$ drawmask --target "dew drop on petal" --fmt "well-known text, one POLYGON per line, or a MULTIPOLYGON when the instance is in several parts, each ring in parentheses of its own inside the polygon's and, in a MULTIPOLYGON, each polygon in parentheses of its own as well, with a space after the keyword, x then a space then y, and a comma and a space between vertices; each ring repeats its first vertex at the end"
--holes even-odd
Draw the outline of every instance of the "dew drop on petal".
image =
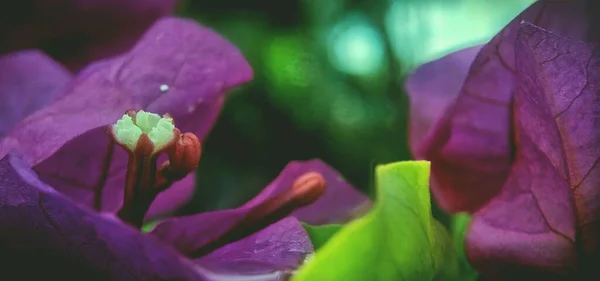
POLYGON ((160 87, 160 91, 163 93, 167 92, 169 90, 169 86, 166 84, 162 84, 160 87))

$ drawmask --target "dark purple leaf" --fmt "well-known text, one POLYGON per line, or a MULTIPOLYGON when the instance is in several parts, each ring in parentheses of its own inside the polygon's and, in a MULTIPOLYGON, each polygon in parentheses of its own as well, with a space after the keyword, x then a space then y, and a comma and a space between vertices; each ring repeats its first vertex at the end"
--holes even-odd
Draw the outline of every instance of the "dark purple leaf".
POLYGON ((0 138, 16 124, 27 116, 59 98, 61 93, 57 90, 67 84, 71 78, 70 72, 41 52, 33 50, 27 50, 4 55, 0 57, 0 138))
MULTIPOLYGON (((193 132, 202 140, 211 128, 223 103, 225 91, 251 79, 252 71, 240 52, 235 47, 213 32, 189 20, 168 18, 158 21, 143 37, 131 51, 117 58, 96 63, 88 67, 63 89, 65 97, 30 116, 17 125, 0 144, 0 156, 14 150, 23 155, 28 164, 34 166, 41 179, 70 197, 88 206, 100 206, 103 211, 114 211, 122 205, 124 178, 126 171, 127 155, 122 149, 110 144, 106 126, 116 121, 128 109, 143 109, 161 114, 169 112, 174 117, 178 128, 185 132, 193 132)), ((191 194, 193 174, 188 179, 179 182, 158 196, 157 203, 164 207, 173 207, 173 198, 184 200, 179 194, 191 194), (163 196, 172 198, 163 201, 163 196)), ((152 215, 158 215, 163 211, 156 206, 151 207, 152 215)))
MULTIPOLYGON (((557 2, 541 1, 535 3, 522 13, 481 49, 473 63, 459 93, 441 87, 432 89, 415 84, 428 83, 427 77, 412 78, 413 83, 408 90, 424 92, 410 92, 410 96, 425 100, 427 96, 445 97, 452 102, 445 108, 437 102, 432 102, 433 109, 425 106, 417 106, 412 113, 414 122, 423 122, 417 117, 430 118, 437 115, 441 118, 436 121, 427 121, 434 125, 421 141, 413 140, 411 143, 415 156, 432 161, 432 171, 434 182, 432 186, 433 194, 443 208, 449 211, 475 211, 500 191, 507 178, 513 159, 514 150, 511 141, 512 124, 510 108, 515 87, 514 44, 520 22, 526 20, 557 33, 580 39, 596 36, 595 29, 589 26, 589 17, 586 13, 586 4, 581 1, 557 2), (437 110, 446 110, 442 113, 430 113, 437 110)), ((421 70, 415 75, 449 75, 446 73, 433 73, 427 70, 421 70)), ((426 68, 436 69, 432 66, 427 64, 426 68)), ((446 67, 440 66, 439 70, 446 70, 446 67)), ((472 59, 467 56, 466 60, 472 59)))
POLYGON ((244 239, 221 248, 207 256, 196 260, 196 263, 209 270, 215 273, 225 274, 232 271, 241 274, 248 275, 263 276, 262 280, 284 280, 304 262, 308 255, 314 252, 310 239, 300 223, 294 217, 288 217, 244 239))
POLYGON ((297 161, 289 163, 276 179, 252 200, 239 208, 198 214, 190 216, 168 219, 159 224, 151 233, 185 253, 193 253, 222 236, 244 219, 245 215, 254 207, 274 196, 282 191, 291 187, 294 180, 303 174, 314 171, 322 174, 327 184, 327 188, 325 194, 313 204, 295 211, 292 215, 303 221, 313 224, 319 224, 339 222, 344 222, 350 219, 353 215, 352 211, 364 204, 369 202, 367 198, 355 189, 340 176, 338 172, 319 160, 312 160, 304 162, 297 161))
POLYGON ((26 163, 20 157, 10 154, 0 160, 0 252, 2 276, 14 280, 183 280, 203 280, 192 262, 180 256, 171 248, 161 243, 153 237, 146 236, 114 219, 96 214, 78 206, 57 192, 53 188, 42 183, 26 163))
POLYGON ((74 70, 80 69, 92 61, 117 55, 126 51, 131 48, 148 27, 159 18, 171 14, 177 1, 173 0, 55 0, 51 1, 37 0, 23 0, 16 2, 3 2, 0 6, 0 53, 27 48, 39 48, 45 50, 58 60, 64 63, 74 70))
POLYGON ((600 169, 600 134, 598 130, 600 122, 600 49, 586 43, 565 38, 526 23, 521 28, 515 46, 515 56, 516 86, 514 108, 517 153, 510 173, 502 188, 502 192, 476 213, 467 238, 467 249, 470 260, 483 274, 495 280, 586 280, 592 276, 597 276, 597 265, 600 260, 600 169))

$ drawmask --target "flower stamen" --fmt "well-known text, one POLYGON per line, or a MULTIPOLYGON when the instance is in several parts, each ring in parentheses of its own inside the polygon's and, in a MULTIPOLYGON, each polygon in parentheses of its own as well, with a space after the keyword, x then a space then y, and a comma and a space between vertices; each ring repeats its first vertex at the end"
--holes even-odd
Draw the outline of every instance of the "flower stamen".
POLYGON ((128 152, 129 156, 124 193, 124 204, 117 214, 121 219, 137 227, 141 227, 145 215, 151 204, 159 193, 165 190, 175 182, 182 179, 196 168, 200 159, 201 151, 201 143, 194 134, 190 133, 183 134, 175 127, 173 119, 167 114, 163 116, 141 110, 137 112, 129 110, 114 125, 110 126, 109 133, 113 140, 128 152), (157 172, 157 157, 164 152, 168 154, 169 160, 165 162, 157 172))
POLYGON ((207 244, 190 255, 194 257, 202 257, 226 245, 247 237, 288 216, 296 210, 314 203, 326 191, 326 182, 322 175, 316 172, 309 172, 297 178, 289 188, 260 204, 251 208, 243 219, 242 219, 217 239, 207 244))

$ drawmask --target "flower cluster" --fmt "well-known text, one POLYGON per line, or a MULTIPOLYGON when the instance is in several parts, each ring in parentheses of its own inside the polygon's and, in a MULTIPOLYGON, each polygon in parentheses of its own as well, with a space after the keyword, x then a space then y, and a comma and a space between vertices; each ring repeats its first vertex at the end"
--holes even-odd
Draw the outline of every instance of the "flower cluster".
MULTIPOLYGON (((227 90, 252 79, 252 70, 238 49, 215 33, 191 20, 169 17, 174 1, 103 1, 54 1, 50 4, 34 1, 28 9, 11 12, 24 14, 22 18, 35 19, 36 14, 51 8, 63 16, 56 21, 31 21, 31 26, 15 26, 15 30, 28 28, 31 32, 18 35, 0 28, 0 107, 0 242, 3 276, 11 280, 55 279, 60 280, 225 280, 247 276, 253 280, 278 280, 296 270, 313 251, 313 245, 298 220, 319 224, 345 221, 356 207, 369 200, 345 181, 335 170, 318 160, 290 163, 272 183, 253 199, 238 208, 164 219, 148 234, 141 233, 140 226, 151 219, 167 216, 189 200, 195 187, 194 172, 201 158, 201 143, 213 125, 223 104, 227 90), (90 34, 90 42, 80 42, 80 52, 58 55, 45 47, 47 42, 67 42, 81 34, 90 34), (99 36, 97 26, 119 26, 116 36, 99 36), (50 27, 58 33, 47 32, 50 27)), ((7 7, 0 12, 12 11, 7 7)))

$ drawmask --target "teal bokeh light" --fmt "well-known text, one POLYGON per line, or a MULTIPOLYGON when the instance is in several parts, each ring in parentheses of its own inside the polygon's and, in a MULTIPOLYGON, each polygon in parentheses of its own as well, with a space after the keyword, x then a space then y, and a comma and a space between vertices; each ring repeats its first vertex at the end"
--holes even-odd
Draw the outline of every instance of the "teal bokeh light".
POLYGON ((385 15, 386 32, 389 37, 395 55, 402 64, 404 72, 410 70, 416 66, 440 57, 458 49, 487 42, 494 35, 522 10, 535 1, 531 0, 506 0, 502 1, 488 0, 448 0, 444 1, 434 0, 408 1, 393 1, 385 15), (498 2, 502 2, 500 6, 498 2))
POLYGON ((381 68, 385 58, 384 43, 382 36, 378 30, 373 26, 366 16, 360 13, 354 12, 347 15, 333 27, 327 37, 328 55, 330 61, 334 68, 345 73, 356 75, 369 75, 375 73, 381 68))

